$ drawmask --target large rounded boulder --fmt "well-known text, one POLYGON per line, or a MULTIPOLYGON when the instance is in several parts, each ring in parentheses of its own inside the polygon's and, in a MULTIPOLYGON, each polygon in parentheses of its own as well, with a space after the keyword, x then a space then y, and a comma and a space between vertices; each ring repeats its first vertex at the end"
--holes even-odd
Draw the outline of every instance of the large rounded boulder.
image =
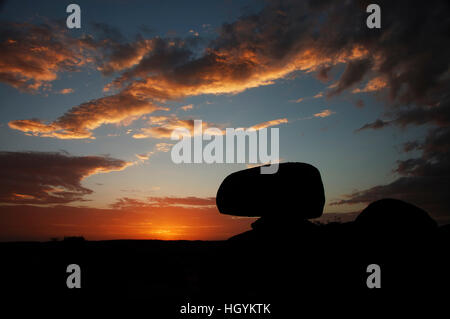
POLYGON ((376 201, 368 205, 358 216, 355 220, 355 225, 364 232, 383 234, 415 234, 415 235, 431 233, 437 230, 437 223, 429 215, 426 211, 412 204, 400 200, 387 198, 376 201))
POLYGON ((222 214, 252 217, 292 217, 305 219, 316 218, 322 215, 325 199, 323 184, 318 169, 311 165, 304 163, 281 163, 276 174, 261 174, 260 166, 236 172, 227 176, 220 186, 216 198, 217 207, 222 214))

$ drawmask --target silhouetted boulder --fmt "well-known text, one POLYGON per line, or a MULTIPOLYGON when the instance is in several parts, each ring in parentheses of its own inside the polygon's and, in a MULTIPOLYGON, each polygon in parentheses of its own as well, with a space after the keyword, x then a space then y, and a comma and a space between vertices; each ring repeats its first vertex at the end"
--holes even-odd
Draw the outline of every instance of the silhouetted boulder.
POLYGON ((233 173, 226 177, 220 186, 216 198, 216 203, 219 210, 222 214, 253 217, 260 216, 264 217, 283 218, 284 221, 289 221, 285 218, 307 219, 322 216, 325 199, 323 185, 319 171, 313 166, 305 163, 281 163, 277 172, 273 174, 261 174, 260 167, 252 168, 233 173))
POLYGON ((409 234, 417 235, 430 233, 437 230, 437 223, 430 217, 426 211, 413 205, 403 201, 395 199, 383 199, 374 202, 369 205, 359 214, 355 220, 355 226, 359 228, 362 232, 375 233, 382 235, 409 234))

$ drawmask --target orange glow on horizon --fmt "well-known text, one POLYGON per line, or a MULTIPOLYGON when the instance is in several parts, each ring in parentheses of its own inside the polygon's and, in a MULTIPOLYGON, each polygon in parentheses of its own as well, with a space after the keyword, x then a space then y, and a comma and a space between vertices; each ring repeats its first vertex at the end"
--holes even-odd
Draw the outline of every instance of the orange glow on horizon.
POLYGON ((250 229, 250 224, 255 218, 236 218, 220 214, 215 207, 200 208, 196 207, 137 207, 122 209, 100 209, 96 208, 64 206, 48 207, 25 205, 12 205, 10 206, 2 206, 2 214, 0 214, 0 241, 11 240, 32 240, 47 241, 51 238, 61 238, 75 236, 82 236, 88 240, 137 239, 182 240, 224 240, 234 235, 250 229))

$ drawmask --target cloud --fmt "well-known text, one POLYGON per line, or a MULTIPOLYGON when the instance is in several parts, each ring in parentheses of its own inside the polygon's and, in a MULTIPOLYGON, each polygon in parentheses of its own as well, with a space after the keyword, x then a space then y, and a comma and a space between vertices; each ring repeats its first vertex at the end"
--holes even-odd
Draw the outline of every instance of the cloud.
POLYGON ((154 207, 189 207, 194 206, 198 208, 208 208, 215 207, 216 203, 215 197, 208 197, 204 198, 192 196, 187 197, 148 197, 146 201, 141 200, 133 199, 125 197, 119 199, 111 205, 112 208, 119 209, 126 209, 139 207, 141 208, 145 207, 149 208, 154 207))
POLYGON ((372 123, 368 123, 359 128, 360 129, 355 130, 356 133, 364 130, 371 129, 381 129, 391 124, 390 122, 387 122, 380 119, 378 119, 372 123))
POLYGON ((279 118, 281 119, 277 119, 264 122, 251 126, 250 128, 257 130, 273 126, 276 126, 283 123, 288 123, 288 119, 286 118, 279 118))
POLYGON ((330 93, 329 91, 328 96, 332 96, 340 93, 358 83, 363 79, 365 74, 371 69, 372 65, 372 61, 367 58, 358 59, 347 63, 346 67, 342 75, 337 83, 333 86, 334 88, 330 93))
POLYGON ((335 114, 335 112, 331 110, 327 109, 326 109, 318 113, 316 113, 315 112, 314 117, 318 117, 322 118, 327 117, 333 114, 335 114))
POLYGON ((354 221, 356 217, 360 214, 360 210, 355 212, 351 212, 333 213, 325 213, 321 216, 317 218, 311 219, 312 222, 317 223, 326 224, 335 222, 344 223, 354 221))
POLYGON ((305 3, 292 3, 293 8, 285 15, 279 15, 281 4, 272 2, 259 15, 242 18, 231 24, 223 25, 217 38, 213 40, 200 56, 187 46, 186 42, 173 39, 159 39, 158 45, 135 66, 112 82, 106 89, 129 87, 142 93, 153 94, 157 93, 175 99, 204 94, 235 94, 250 88, 271 84, 295 71, 309 72, 360 58, 368 53, 359 42, 344 47, 326 48, 326 39, 317 38, 313 33, 322 26, 318 22, 316 10, 305 3), (310 11, 311 18, 300 12, 310 11))
POLYGON ((378 91, 382 89, 387 87, 387 82, 381 77, 377 77, 370 80, 363 89, 356 88, 351 92, 354 93, 362 93, 378 91))
POLYGON ((302 98, 294 99, 296 100, 291 100, 288 102, 298 103, 302 102, 307 99, 315 99, 320 98, 324 96, 324 92, 320 92, 315 95, 311 97, 302 98))
POLYGON ((172 145, 173 144, 167 143, 158 143, 155 145, 155 149, 158 151, 163 152, 167 152, 171 149, 172 145))
POLYGON ((90 61, 83 52, 85 45, 80 41, 69 36, 66 29, 57 24, 45 24, 35 25, 28 23, 7 23, 3 22, 0 26, 0 81, 24 91, 36 91, 42 88, 48 88, 51 82, 57 79, 59 72, 76 70, 90 61))
POLYGON ((186 111, 192 109, 193 109, 193 104, 189 104, 187 105, 181 106, 180 109, 184 110, 182 111, 186 111))
POLYGON ((101 61, 98 61, 99 66, 96 68, 104 74, 107 75, 130 68, 136 65, 153 49, 154 41, 150 39, 143 39, 132 43, 121 43, 111 42, 111 44, 105 44, 103 48, 106 52, 102 56, 101 61))
POLYGON ((199 35, 199 33, 191 29, 190 31, 189 29, 189 33, 193 34, 193 36, 198 37, 199 35))
MULTIPOLYGON (((194 136, 194 119, 180 119, 173 114, 168 116, 151 116, 148 122, 151 126, 146 128, 142 128, 139 132, 134 134, 133 137, 137 139, 146 138, 166 139, 170 139, 173 131, 179 128, 184 128, 190 131, 191 136, 194 136)), ((278 125, 284 123, 288 123, 288 118, 281 118, 256 124, 248 128, 258 130, 269 127, 278 125)), ((220 135, 225 134, 225 130, 222 129, 223 125, 202 121, 202 132, 209 128, 216 128, 220 130, 220 135)))
POLYGON ((139 34, 136 40, 131 42, 127 42, 125 36, 115 27, 102 23, 93 23, 94 35, 85 36, 81 40, 84 45, 91 51, 92 57, 96 65, 96 69, 106 75, 110 75, 114 73, 128 69, 139 63, 143 58, 147 54, 153 50, 155 39, 145 39, 139 34))
POLYGON ((123 92, 118 94, 90 101, 79 105, 72 108, 56 120, 49 123, 44 123, 40 120, 36 119, 26 120, 18 120, 9 122, 9 126, 14 129, 30 133, 37 136, 48 137, 53 137, 61 139, 78 139, 93 138, 92 131, 93 130, 104 124, 125 124, 129 123, 145 114, 151 113, 157 110, 169 110, 166 108, 160 107, 145 99, 123 92))
POLYGON ((103 156, 71 156, 60 153, 38 152, 3 152, 0 152, 0 162, 2 181, 0 188, 0 203, 29 204, 43 204, 66 203, 82 200, 84 195, 91 194, 92 190, 86 188, 81 185, 81 181, 87 177, 96 174, 122 170, 131 165, 131 163, 117 159, 103 156))
POLYGON ((387 114, 389 117, 393 117, 393 122, 397 125, 401 127, 405 127, 409 125, 422 125, 427 123, 442 127, 446 127, 450 125, 450 93, 440 101, 435 104, 426 105, 422 107, 414 107, 397 110, 387 114), (392 114, 392 116, 388 115, 392 114))
MULTIPOLYGON (((354 92, 378 92, 381 88, 389 102, 387 117, 400 125, 434 123, 448 123, 450 52, 448 30, 450 23, 444 13, 450 10, 447 0, 436 1, 431 7, 425 3, 416 3, 412 7, 408 1, 382 1, 378 3, 383 9, 383 27, 377 31, 364 27, 367 14, 358 0, 337 3, 328 1, 271 1, 257 14, 240 18, 234 22, 222 25, 216 38, 204 47, 199 47, 201 40, 193 36, 183 39, 171 37, 146 39, 141 36, 130 42, 113 39, 110 28, 100 27, 108 36, 97 39, 87 36, 80 39, 66 39, 67 35, 54 35, 46 28, 42 30, 29 26, 23 31, 13 29, 20 37, 7 37, 12 32, 3 32, 3 44, 8 59, 0 59, 5 71, 1 75, 4 81, 20 82, 15 87, 40 86, 55 79, 58 70, 73 69, 91 59, 104 74, 119 71, 123 72, 105 87, 106 91, 120 90, 117 94, 84 103, 83 114, 96 119, 92 122, 80 120, 75 127, 62 128, 62 134, 49 134, 61 138, 92 138, 91 130, 103 124, 120 122, 126 116, 120 103, 113 103, 120 97, 134 97, 136 103, 155 103, 207 94, 236 94, 251 88, 273 84, 277 80, 299 73, 317 73, 317 77, 327 80, 329 74, 336 65, 345 64, 345 70, 325 94, 330 98, 352 88, 354 92), (64 54, 55 54, 57 63, 46 57, 42 58, 25 43, 29 37, 35 47, 42 42, 50 49, 55 41, 64 54), (28 67, 28 55, 22 57, 23 52, 39 59, 51 61, 49 67, 28 67), (111 112, 123 114, 108 121, 104 111, 95 106, 101 101, 110 104, 111 112), (26 46, 17 49, 19 59, 14 59, 13 45, 26 46), (364 82, 368 83, 362 89, 354 88, 364 82), (77 50, 71 48, 84 48, 82 56, 77 50), (10 38, 18 43, 7 43, 10 38), (445 117, 437 116, 444 111, 445 117), (104 115, 96 116, 99 111, 104 115), (411 36, 412 29, 416 36, 411 36)), ((143 106, 139 111, 131 112, 132 117, 146 112, 143 106)), ((13 128, 24 127, 26 123, 14 123, 13 128)), ((33 123, 35 128, 44 124, 42 120, 33 123)), ((59 126, 58 120, 51 125, 59 126)))
POLYGON ((149 197, 148 200, 158 206, 192 206, 211 207, 211 206, 215 207, 216 203, 216 197, 211 197, 201 198, 199 197, 191 196, 189 197, 149 197))
POLYGON ((322 92, 321 92, 317 93, 317 94, 312 97, 314 98, 320 98, 324 96, 324 93, 322 92))
POLYGON ((322 98, 324 96, 324 92, 320 92, 315 95, 311 97, 302 98, 294 99, 295 100, 291 100, 288 102, 298 103, 302 102, 307 99, 313 99, 322 98))
POLYGON ((420 157, 397 161, 397 168, 393 171, 400 176, 389 184, 376 186, 349 194, 345 196, 347 198, 334 202, 335 205, 345 204, 368 203, 379 199, 388 197, 401 199, 415 204, 429 211, 437 220, 449 219, 450 203, 448 192, 450 188, 450 128, 437 128, 430 130, 427 136, 423 142, 415 141, 409 142, 404 145, 404 150, 408 152, 414 150, 423 151, 420 157))
POLYGON ((150 159, 150 157, 160 152, 167 152, 171 150, 172 144, 168 143, 157 143, 153 148, 153 150, 146 153, 141 154, 137 154, 135 155, 141 162, 145 162, 145 161, 150 159))
POLYGON ((429 124, 440 127, 448 127, 450 124, 450 95, 444 97, 441 101, 433 105, 421 106, 414 106, 406 108, 396 108, 386 114, 387 120, 378 119, 372 123, 368 123, 355 131, 357 132, 366 129, 379 129, 389 125, 395 125, 404 128, 411 125, 420 125, 429 124))
POLYGON ((299 99, 291 100, 290 101, 290 102, 299 103, 303 101, 305 99, 303 98, 297 98, 299 99))
POLYGON ((143 161, 148 160, 153 153, 154 152, 150 152, 148 153, 140 154, 136 154, 136 156, 139 160, 143 161))
POLYGON ((330 79, 329 71, 330 72, 332 68, 332 66, 326 66, 319 68, 319 69, 316 76, 317 76, 318 79, 323 82, 328 82, 330 79))
POLYGON ((74 89, 70 88, 66 88, 61 90, 57 93, 65 95, 66 94, 70 94, 74 92, 74 89))
MULTIPOLYGON (((184 128, 188 129, 193 136, 194 124, 194 119, 181 119, 177 118, 174 114, 167 116, 150 116, 148 122, 151 126, 146 128, 142 128, 139 132, 134 134, 133 138, 139 139, 144 138, 150 138, 150 137, 158 139, 170 139, 173 131, 178 128, 184 128)), ((211 124, 207 122, 202 122, 202 128, 205 129, 211 124)))

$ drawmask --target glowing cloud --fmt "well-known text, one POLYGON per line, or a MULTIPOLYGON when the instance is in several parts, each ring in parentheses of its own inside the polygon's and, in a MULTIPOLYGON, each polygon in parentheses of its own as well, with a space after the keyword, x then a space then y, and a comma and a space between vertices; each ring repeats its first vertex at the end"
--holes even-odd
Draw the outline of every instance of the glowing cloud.
POLYGON ((326 109, 321 112, 317 113, 314 114, 314 117, 318 117, 322 118, 327 117, 333 114, 335 114, 335 112, 331 110, 327 109, 326 109))

